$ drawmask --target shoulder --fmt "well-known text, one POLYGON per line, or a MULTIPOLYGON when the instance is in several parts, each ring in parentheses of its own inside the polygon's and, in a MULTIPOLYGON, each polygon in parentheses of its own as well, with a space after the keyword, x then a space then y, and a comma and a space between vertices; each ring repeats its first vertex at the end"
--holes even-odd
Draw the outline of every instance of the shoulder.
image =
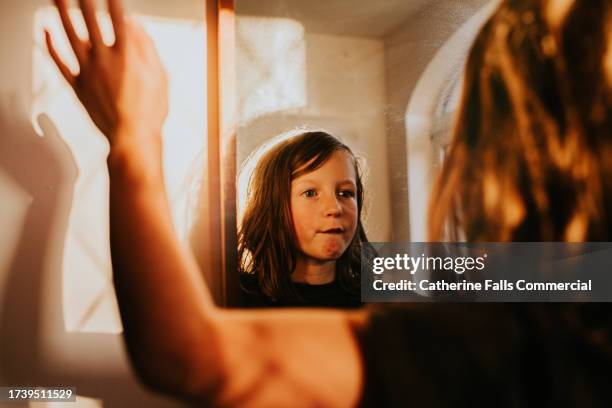
POLYGON ((294 284, 297 292, 303 301, 291 306, 322 307, 345 308, 351 309, 362 306, 360 294, 356 293, 351 293, 343 288, 337 280, 330 283, 317 285, 298 283, 294 284))
POLYGON ((241 286, 243 290, 249 291, 251 290, 255 291, 255 290, 259 291, 259 286, 258 282, 257 277, 256 275, 252 273, 248 273, 240 272, 239 275, 239 281, 241 286))
POLYGON ((476 405, 489 405, 494 401, 502 405, 534 405, 533 395, 521 393, 532 386, 528 382, 540 377, 552 386, 545 391, 560 390, 558 395, 542 394, 544 399, 562 398, 573 406, 582 406, 585 398, 595 401, 607 401, 608 390, 593 378, 605 376, 608 383, 612 378, 607 363, 601 363, 605 357, 600 354, 594 359, 595 351, 586 345, 577 334, 571 332, 564 320, 564 306, 556 304, 500 304, 478 303, 450 304, 419 303, 398 307, 374 307, 358 334, 364 363, 365 382, 364 401, 367 406, 403 406, 408 400, 415 405, 439 406, 476 405), (572 389, 571 381, 581 381, 585 388, 581 390, 572 389), (408 389, 420 390, 415 394, 406 395, 408 389), (551 376, 553 370, 559 374, 551 376))
POLYGON ((362 352, 366 375, 364 401, 366 405, 400 406, 407 401, 420 405, 435 406, 460 405, 473 400, 492 401, 500 385, 514 377, 513 368, 514 359, 519 352, 522 341, 519 326, 512 312, 494 305, 466 304, 442 304, 421 303, 397 307, 377 307, 372 310, 369 317, 363 324, 358 336, 362 352), (409 396, 404 392, 409 389, 420 390, 417 394, 409 396), (469 391, 479 386, 479 395, 472 396, 469 391), (443 393, 439 392, 442 387, 447 390, 443 393))
POLYGON ((274 303, 266 296, 262 293, 260 287, 257 276, 255 274, 245 273, 240 273, 240 284, 242 291, 242 298, 241 307, 265 307, 274 306, 274 303))

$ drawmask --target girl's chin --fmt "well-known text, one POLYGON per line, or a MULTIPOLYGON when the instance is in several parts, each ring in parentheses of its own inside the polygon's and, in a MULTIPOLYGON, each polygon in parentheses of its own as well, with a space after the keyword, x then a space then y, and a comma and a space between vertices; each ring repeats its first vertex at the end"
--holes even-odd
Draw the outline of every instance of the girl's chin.
POLYGON ((341 257, 348 245, 342 237, 336 236, 331 236, 322 241, 314 242, 308 247, 303 249, 301 255, 307 258, 321 262, 325 262, 334 261, 341 257))
POLYGON ((312 261, 314 261, 322 263, 334 261, 341 257, 344 251, 341 249, 338 250, 329 248, 326 249, 320 248, 314 251, 302 252, 301 256, 312 261))
POLYGON ((346 248, 346 247, 342 239, 336 238, 326 240, 322 245, 321 253, 325 258, 336 259, 340 257, 346 248))

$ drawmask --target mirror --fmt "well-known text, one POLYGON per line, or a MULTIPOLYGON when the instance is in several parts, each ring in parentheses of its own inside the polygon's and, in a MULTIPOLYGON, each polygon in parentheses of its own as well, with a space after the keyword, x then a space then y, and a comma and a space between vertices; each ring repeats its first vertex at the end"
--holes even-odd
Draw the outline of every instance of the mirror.
MULTIPOLYGON (((496 1, 472 0, 463 2, 430 0, 386 0, 374 2, 357 2, 349 0, 331 0, 324 2, 301 0, 236 0, 236 64, 237 166, 246 169, 253 168, 254 152, 280 134, 296 129, 323 129, 340 138, 363 160, 365 200, 362 220, 370 241, 425 241, 428 195, 444 153, 459 101, 464 63, 472 41, 481 25, 494 8, 496 1)), ((238 182, 238 220, 244 205, 248 177, 243 174, 238 182)))

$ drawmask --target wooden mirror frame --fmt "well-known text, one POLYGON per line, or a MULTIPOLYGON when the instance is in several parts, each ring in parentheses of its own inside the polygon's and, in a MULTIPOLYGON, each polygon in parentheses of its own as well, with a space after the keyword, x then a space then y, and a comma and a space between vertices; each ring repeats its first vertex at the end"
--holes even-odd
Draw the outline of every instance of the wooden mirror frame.
POLYGON ((204 241, 209 241, 198 251, 194 251, 217 304, 221 306, 235 306, 239 304, 240 292, 237 270, 236 179, 236 118, 235 95, 235 16, 233 0, 206 0, 207 60, 207 130, 208 138, 206 176, 201 191, 201 216, 206 219, 204 223, 204 241))

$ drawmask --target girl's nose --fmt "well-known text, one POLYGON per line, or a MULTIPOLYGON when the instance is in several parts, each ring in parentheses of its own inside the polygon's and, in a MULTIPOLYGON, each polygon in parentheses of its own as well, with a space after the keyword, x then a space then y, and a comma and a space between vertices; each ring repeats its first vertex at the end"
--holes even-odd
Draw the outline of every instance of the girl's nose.
POLYGON ((342 212, 342 207, 337 197, 335 195, 334 197, 330 197, 325 203, 325 212, 326 216, 337 216, 341 214, 342 212))

